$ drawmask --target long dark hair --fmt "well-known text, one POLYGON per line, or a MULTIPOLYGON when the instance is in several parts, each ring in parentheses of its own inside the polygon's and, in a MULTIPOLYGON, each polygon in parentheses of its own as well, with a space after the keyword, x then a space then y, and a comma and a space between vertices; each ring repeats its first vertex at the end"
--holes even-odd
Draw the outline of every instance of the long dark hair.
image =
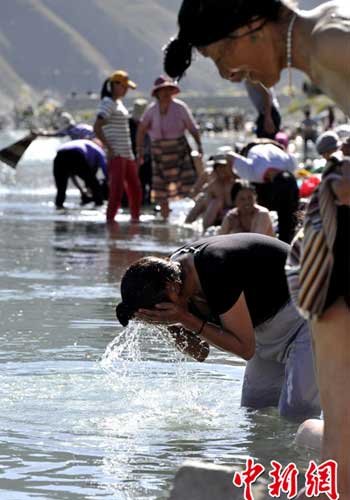
POLYGON ((139 308, 152 309, 158 303, 168 301, 167 284, 173 282, 182 283, 182 272, 179 264, 168 259, 153 257, 144 257, 133 264, 128 268, 123 276, 121 283, 121 292, 122 302, 117 305, 116 310, 116 314, 119 321, 123 326, 127 326, 129 321, 134 315, 139 308))
POLYGON ((165 49, 164 68, 169 77, 180 79, 192 62, 192 47, 202 47, 228 37, 234 31, 256 20, 261 20, 261 25, 256 29, 260 29, 265 22, 277 20, 282 4, 281 0, 183 0, 178 15, 178 21, 179 31, 177 37, 172 39, 165 49))
POLYGON ((112 97, 111 84, 110 80, 108 77, 103 83, 100 93, 100 98, 102 99, 105 97, 112 97))

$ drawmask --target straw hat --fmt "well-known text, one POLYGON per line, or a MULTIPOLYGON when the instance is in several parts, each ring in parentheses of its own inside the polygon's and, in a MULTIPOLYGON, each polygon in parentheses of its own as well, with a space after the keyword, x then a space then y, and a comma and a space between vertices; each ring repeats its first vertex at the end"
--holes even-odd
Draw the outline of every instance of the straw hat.
POLYGON ((131 80, 130 81, 129 76, 127 72, 122 70, 117 70, 110 75, 109 80, 111 82, 115 82, 120 83, 126 87, 128 87, 132 89, 136 89, 137 88, 137 84, 131 80))
POLYGON ((170 79, 164 76, 160 76, 154 81, 154 85, 151 94, 154 98, 155 96, 157 91, 163 88, 169 88, 173 89, 173 95, 177 94, 181 91, 178 85, 170 79))

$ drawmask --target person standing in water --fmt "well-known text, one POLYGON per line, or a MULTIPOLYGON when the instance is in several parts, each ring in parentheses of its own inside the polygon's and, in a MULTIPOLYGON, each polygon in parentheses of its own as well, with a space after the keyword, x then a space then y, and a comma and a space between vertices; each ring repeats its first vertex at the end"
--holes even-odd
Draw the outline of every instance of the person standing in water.
POLYGON ((122 101, 129 89, 135 89, 136 85, 124 70, 117 70, 105 80, 101 92, 101 100, 94 126, 96 135, 106 147, 108 154, 108 170, 109 196, 106 217, 108 223, 113 221, 121 205, 124 188, 127 193, 131 215, 131 222, 139 222, 142 197, 142 190, 137 168, 132 150, 129 125, 129 113, 122 101))
POLYGON ((144 137, 147 132, 151 138, 152 148, 153 176, 152 181, 152 197, 154 202, 160 204, 162 218, 167 219, 169 215, 169 200, 181 197, 189 196, 196 179, 196 174, 191 156, 191 150, 185 135, 186 130, 190 133, 196 142, 199 154, 203 153, 199 129, 187 105, 180 100, 174 98, 180 91, 178 85, 167 78, 160 76, 155 80, 152 92, 155 102, 149 106, 142 117, 138 128, 137 139, 138 163, 142 165, 144 158, 144 137))

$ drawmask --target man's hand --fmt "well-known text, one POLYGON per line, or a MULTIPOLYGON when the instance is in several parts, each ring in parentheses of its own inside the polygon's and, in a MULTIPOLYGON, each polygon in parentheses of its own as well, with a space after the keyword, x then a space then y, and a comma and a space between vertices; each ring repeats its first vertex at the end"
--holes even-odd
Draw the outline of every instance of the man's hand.
POLYGON ((166 302, 155 305, 154 309, 139 309, 135 315, 138 318, 144 321, 152 323, 156 323, 166 325, 170 325, 174 324, 179 323, 183 324, 188 314, 188 310, 171 302, 167 303, 166 302))

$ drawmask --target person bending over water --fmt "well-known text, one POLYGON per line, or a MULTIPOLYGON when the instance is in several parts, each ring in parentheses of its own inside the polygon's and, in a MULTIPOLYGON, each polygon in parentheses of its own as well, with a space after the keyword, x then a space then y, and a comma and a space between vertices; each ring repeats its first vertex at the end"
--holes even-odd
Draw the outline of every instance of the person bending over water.
POLYGON ((281 72, 285 68, 289 69, 293 67, 302 71, 322 90, 338 104, 346 114, 350 115, 350 101, 348 97, 348 87, 350 76, 350 4, 342 0, 326 2, 310 11, 294 10, 281 0, 215 0, 183 0, 178 16, 179 31, 177 37, 171 40, 165 50, 164 68, 168 75, 174 78, 181 78, 191 64, 194 48, 205 57, 211 58, 217 67, 221 77, 236 82, 246 79, 271 87, 279 81, 281 72))
MULTIPOLYGON (((320 406, 312 359, 311 340, 307 322, 299 316, 290 300, 284 268, 289 246, 274 238, 256 234, 236 234, 204 238, 175 252, 170 259, 151 257, 142 258, 129 267, 122 278, 121 287, 122 302, 117 306, 116 313, 121 324, 126 326, 131 318, 141 319, 148 322, 181 327, 214 346, 247 360, 242 392, 241 405, 254 408, 277 406, 281 415, 292 418, 303 418, 308 415, 320 415, 320 406)), ((190 348, 189 353, 197 357, 190 348)))
POLYGON ((55 205, 58 210, 64 208, 64 202, 66 198, 66 192, 69 179, 74 179, 74 183, 81 193, 82 204, 86 201, 93 200, 96 206, 101 206, 103 203, 103 191, 102 186, 99 182, 96 174, 100 167, 106 180, 107 178, 107 173, 106 156, 104 150, 96 143, 97 139, 90 140, 86 139, 68 141, 60 146, 54 159, 53 166, 53 173, 57 192, 55 200, 55 205), (81 185, 78 178, 83 180, 85 184, 85 190, 81 185), (90 190, 91 194, 91 199, 88 193, 86 188, 90 190))

